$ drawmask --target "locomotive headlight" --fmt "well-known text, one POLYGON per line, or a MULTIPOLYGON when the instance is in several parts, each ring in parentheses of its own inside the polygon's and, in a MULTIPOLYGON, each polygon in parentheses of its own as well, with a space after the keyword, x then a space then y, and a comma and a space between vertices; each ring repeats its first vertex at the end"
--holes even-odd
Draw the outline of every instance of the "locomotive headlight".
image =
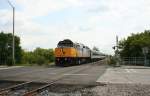
POLYGON ((64 59, 67 60, 67 58, 64 59))

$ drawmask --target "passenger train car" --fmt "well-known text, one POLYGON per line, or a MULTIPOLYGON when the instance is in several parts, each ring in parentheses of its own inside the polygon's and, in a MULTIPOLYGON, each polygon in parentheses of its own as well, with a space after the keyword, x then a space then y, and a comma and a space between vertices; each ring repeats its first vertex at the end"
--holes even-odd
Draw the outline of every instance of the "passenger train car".
POLYGON ((57 48, 55 48, 55 64, 58 66, 67 66, 80 64, 85 63, 92 61, 91 59, 97 60, 99 58, 94 57, 95 53, 94 55, 93 51, 91 51, 91 49, 83 44, 77 43, 75 43, 68 39, 64 39, 66 40, 60 41, 59 42, 57 46, 57 48))
POLYGON ((92 50, 91 53, 91 60, 92 62, 104 59, 106 56, 106 55, 96 50, 92 50))

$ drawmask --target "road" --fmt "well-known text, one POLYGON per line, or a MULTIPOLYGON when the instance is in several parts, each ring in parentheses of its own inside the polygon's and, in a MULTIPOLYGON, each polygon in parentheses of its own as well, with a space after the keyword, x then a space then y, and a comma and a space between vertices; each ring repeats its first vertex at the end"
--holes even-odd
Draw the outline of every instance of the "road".
MULTIPOLYGON (((149 80, 150 82, 149 76, 150 70, 149 72, 150 67, 136 66, 130 66, 112 67, 108 67, 103 61, 95 63, 87 64, 86 64, 78 66, 64 67, 51 67, 47 68, 37 67, 21 67, 1 68, 0 71, 0 80, 21 81, 28 81, 41 82, 45 84, 49 83, 52 81, 59 80, 52 85, 48 87, 49 92, 46 89, 42 91, 35 91, 40 93, 37 94, 43 94, 40 96, 48 96, 45 94, 49 94, 49 96, 150 96, 150 85, 149 80)), ((10 85, 9 81, 6 85, 10 85)), ((6 84, 2 84, 3 85, 2 87, 6 84)), ((16 83, 15 81, 14 84, 16 83)))
POLYGON ((97 62, 99 63, 84 64, 79 66, 63 67, 51 67, 47 68, 35 67, 19 67, 9 68, 1 69, 0 72, 0 80, 4 80, 19 81, 26 81, 43 82, 48 83, 54 80, 61 79, 56 83, 71 84, 86 84, 95 83, 98 78, 102 75, 107 67, 105 67, 107 66, 101 63, 103 62, 97 62))

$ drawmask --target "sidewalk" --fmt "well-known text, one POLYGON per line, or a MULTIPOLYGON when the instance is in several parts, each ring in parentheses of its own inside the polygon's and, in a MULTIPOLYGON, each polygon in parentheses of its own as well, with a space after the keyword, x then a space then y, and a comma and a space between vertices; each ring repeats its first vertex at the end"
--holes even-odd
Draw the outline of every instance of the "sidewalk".
POLYGON ((97 82, 104 83, 111 83, 126 84, 130 83, 137 84, 150 84, 150 69, 149 67, 139 66, 122 66, 120 67, 115 67, 117 68, 112 67, 107 69, 105 73, 97 80, 97 82))
POLYGON ((132 69, 150 69, 150 67, 144 66, 123 66, 125 65, 121 66, 121 68, 132 69))

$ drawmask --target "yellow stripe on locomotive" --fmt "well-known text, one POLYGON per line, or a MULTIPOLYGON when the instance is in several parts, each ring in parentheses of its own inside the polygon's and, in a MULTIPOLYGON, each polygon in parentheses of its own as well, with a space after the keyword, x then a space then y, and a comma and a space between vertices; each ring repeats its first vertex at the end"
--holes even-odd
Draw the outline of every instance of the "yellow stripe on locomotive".
POLYGON ((75 48, 55 48, 55 57, 76 57, 77 56, 77 52, 75 48))

